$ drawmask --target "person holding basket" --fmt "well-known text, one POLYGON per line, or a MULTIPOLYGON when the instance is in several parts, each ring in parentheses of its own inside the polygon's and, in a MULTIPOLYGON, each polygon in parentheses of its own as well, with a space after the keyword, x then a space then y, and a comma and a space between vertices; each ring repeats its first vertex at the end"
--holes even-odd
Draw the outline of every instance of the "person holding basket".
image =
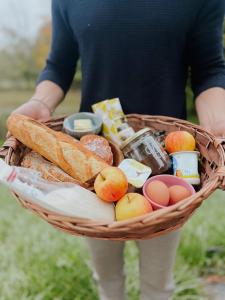
MULTIPOLYGON (((196 99, 195 104, 200 124, 217 136, 225 136, 225 68, 222 39, 225 5, 224 0, 180 0, 168 1, 142 0, 138 1, 118 0, 109 1, 97 0, 69 1, 52 0, 52 44, 45 68, 40 75, 35 92, 32 98, 13 112, 27 115, 35 119, 43 120, 49 118, 65 96, 71 85, 79 57, 82 64, 82 92, 81 111, 87 111, 91 110, 91 105, 102 100, 119 97, 126 114, 133 113, 170 116, 182 119, 186 119, 186 105, 185 88, 189 70, 191 74, 192 88, 196 99)), ((137 242, 140 252, 140 300, 167 300, 172 296, 174 288, 172 272, 177 248, 179 243, 180 230, 149 240, 137 242)), ((92 258, 94 273, 99 289, 99 296, 101 300, 125 300, 123 265, 123 254, 124 242, 102 241, 87 239, 92 258)))

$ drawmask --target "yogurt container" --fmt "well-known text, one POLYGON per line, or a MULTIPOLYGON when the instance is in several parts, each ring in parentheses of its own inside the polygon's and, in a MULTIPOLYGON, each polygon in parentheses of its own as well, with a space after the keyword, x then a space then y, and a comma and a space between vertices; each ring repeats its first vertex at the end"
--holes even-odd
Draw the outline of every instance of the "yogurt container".
POLYGON ((131 159, 124 159, 119 166, 119 167, 125 174, 129 183, 133 186, 137 188, 141 188, 144 184, 152 172, 151 168, 142 164, 135 160, 131 159))
POLYGON ((170 154, 171 158, 172 158, 173 168, 173 172, 174 176, 176 176, 182 178, 192 185, 199 185, 200 183, 200 176, 198 170, 198 158, 200 153, 196 151, 182 151, 178 152, 175 152, 170 154))

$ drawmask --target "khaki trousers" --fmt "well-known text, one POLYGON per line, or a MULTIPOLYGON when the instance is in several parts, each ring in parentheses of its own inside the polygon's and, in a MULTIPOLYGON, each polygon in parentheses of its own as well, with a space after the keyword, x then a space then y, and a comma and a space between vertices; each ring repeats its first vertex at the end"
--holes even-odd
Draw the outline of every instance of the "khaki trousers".
MULTIPOLYGON (((173 273, 173 268, 180 235, 180 230, 179 230, 163 236, 143 241, 137 241, 137 245, 140 253, 140 300, 168 300, 172 295, 174 290, 173 273)), ((124 288, 123 252, 124 246, 124 242, 120 242, 108 241, 91 239, 87 238, 87 243, 90 250, 92 261, 93 273, 98 285, 100 300, 125 300, 126 298, 124 288)))

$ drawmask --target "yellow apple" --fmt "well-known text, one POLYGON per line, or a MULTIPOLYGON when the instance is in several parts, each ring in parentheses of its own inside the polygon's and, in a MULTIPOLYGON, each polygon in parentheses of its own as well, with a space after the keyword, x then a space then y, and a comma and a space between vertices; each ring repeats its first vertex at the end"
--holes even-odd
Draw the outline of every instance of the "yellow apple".
POLYGON ((120 168, 114 167, 109 166, 109 167, 104 168, 98 175, 95 181, 94 186, 95 191, 98 197, 103 200, 108 202, 112 202, 117 201, 126 194, 126 193, 128 189, 128 182, 126 176, 120 168))
POLYGON ((128 219, 146 214, 152 211, 153 211, 152 207, 150 203, 145 197, 140 194, 136 193, 128 193, 116 203, 116 220, 119 221, 128 219))

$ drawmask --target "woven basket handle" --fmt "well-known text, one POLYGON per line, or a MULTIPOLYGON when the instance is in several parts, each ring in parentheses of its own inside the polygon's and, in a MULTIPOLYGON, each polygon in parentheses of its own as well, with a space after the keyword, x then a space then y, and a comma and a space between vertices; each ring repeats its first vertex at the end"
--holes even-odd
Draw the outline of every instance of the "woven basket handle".
POLYGON ((10 152, 16 149, 16 148, 18 144, 17 140, 12 136, 10 136, 4 143, 0 149, 0 158, 7 160, 7 158, 10 152))
POLYGON ((222 155, 223 155, 224 166, 220 166, 215 174, 221 178, 221 183, 219 187, 220 189, 225 190, 225 138, 223 137, 218 137, 217 139, 216 137, 214 144, 216 148, 220 146, 222 146, 223 151, 222 155))

